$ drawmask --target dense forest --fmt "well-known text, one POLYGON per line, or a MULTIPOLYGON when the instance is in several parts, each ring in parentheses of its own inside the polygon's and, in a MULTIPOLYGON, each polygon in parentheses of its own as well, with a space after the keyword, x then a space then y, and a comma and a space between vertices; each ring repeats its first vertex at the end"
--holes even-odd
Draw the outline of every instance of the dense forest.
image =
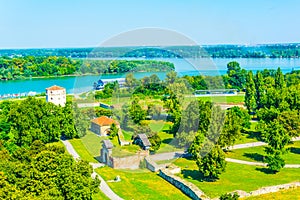
POLYGON ((86 116, 80 112, 76 105, 68 102, 65 107, 55 106, 54 104, 30 97, 22 101, 3 101, 0 105, 0 199, 92 199, 92 194, 98 191, 99 181, 91 179, 92 168, 87 162, 81 161, 76 162, 69 154, 65 153, 65 148, 58 141, 62 138, 69 138, 80 137, 84 135, 89 124, 84 123, 86 116))
POLYGON ((158 58, 180 58, 203 57, 224 58, 299 58, 300 54, 300 45, 297 43, 292 43, 288 44, 272 44, 250 45, 220 45, 198 46, 181 46, 159 47, 106 47, 84 48, 69 48, 29 49, 4 49, 0 50, 0 56, 61 56, 75 58, 106 58, 129 57, 158 58))
POLYGON ((92 60, 74 59, 61 56, 51 56, 45 57, 35 56, 15 57, 11 58, 6 56, 0 58, 0 79, 5 80, 20 79, 28 77, 55 76, 69 75, 92 74, 122 73, 128 72, 151 71, 168 71, 176 69, 173 64, 169 62, 148 60, 134 60, 130 61, 122 60, 92 60))

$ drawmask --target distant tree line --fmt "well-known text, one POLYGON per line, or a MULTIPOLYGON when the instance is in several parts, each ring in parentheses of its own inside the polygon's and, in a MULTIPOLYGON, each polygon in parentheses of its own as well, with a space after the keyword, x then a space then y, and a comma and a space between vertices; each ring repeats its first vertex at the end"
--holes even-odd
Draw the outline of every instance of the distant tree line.
POLYGON ((74 58, 118 58, 122 57, 149 58, 190 58, 195 57, 199 58, 203 57, 224 58, 299 58, 300 54, 300 45, 297 43, 293 43, 289 44, 276 44, 245 46, 247 45, 221 45, 199 46, 186 46, 156 47, 106 47, 84 48, 70 48, 48 49, 6 49, 0 50, 0 56, 59 56, 74 58))
POLYGON ((5 56, 0 57, 0 79, 5 80, 20 79, 28 77, 56 76, 70 75, 91 74, 101 74, 118 73, 148 71, 170 71, 175 69, 174 65, 170 62, 147 60, 134 60, 130 61, 122 60, 91 60, 73 59, 61 56, 52 56, 44 57, 37 56, 14 57, 12 58, 5 56))

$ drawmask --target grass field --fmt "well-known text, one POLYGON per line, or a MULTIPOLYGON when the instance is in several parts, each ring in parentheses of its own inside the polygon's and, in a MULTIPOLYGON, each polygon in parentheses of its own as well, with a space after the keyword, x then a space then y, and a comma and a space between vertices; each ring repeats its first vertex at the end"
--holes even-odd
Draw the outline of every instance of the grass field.
POLYGON ((256 127, 258 123, 256 122, 251 122, 251 124, 250 128, 243 131, 240 139, 235 142, 235 144, 241 144, 255 142, 259 141, 259 134, 256 130, 256 127))
POLYGON ((96 169, 96 172, 102 176, 106 181, 115 179, 116 176, 120 176, 121 180, 120 182, 107 182, 113 191, 121 197, 125 199, 147 199, 151 200, 166 199, 177 199, 175 200, 184 199, 189 199, 179 190, 160 177, 156 174, 148 171, 149 170, 137 170, 133 171, 129 170, 116 170, 106 167, 96 169))
MULTIPOLYGON (((237 94, 239 95, 231 96, 204 96, 198 97, 196 98, 200 99, 204 101, 211 101, 217 103, 232 103, 239 104, 244 102, 244 94, 237 94)), ((195 97, 190 97, 193 98, 195 99, 195 97)))
POLYGON ((98 162, 95 158, 99 156, 100 156, 101 141, 105 138, 104 137, 100 137, 93 133, 89 131, 88 131, 86 135, 83 137, 79 139, 74 139, 70 140, 71 143, 74 148, 81 158, 90 162, 98 162))
POLYGON ((157 152, 158 153, 170 152, 175 151, 179 151, 184 149, 177 148, 174 144, 174 139, 173 134, 168 133, 168 131, 170 128, 171 124, 170 122, 166 122, 162 120, 158 121, 151 120, 150 124, 149 125, 152 131, 157 132, 160 137, 162 142, 160 148, 157 152))
POLYGON ((95 200, 109 200, 109 198, 101 191, 99 191, 99 192, 92 195, 92 199, 95 200))
POLYGON ((267 174, 265 168, 253 166, 244 165, 233 163, 227 163, 226 172, 222 173, 219 180, 215 182, 209 182, 201 181, 201 175, 198 170, 198 168, 195 161, 181 158, 175 161, 174 164, 182 168, 182 173, 178 175, 183 178, 199 187, 204 193, 211 197, 217 197, 225 193, 231 192, 235 190, 243 190, 247 192, 253 191, 265 186, 279 185, 280 184, 289 183, 295 181, 299 181, 300 177, 300 169, 282 169, 279 173, 275 174, 267 174))
POLYGON ((300 188, 298 187, 299 188, 294 188, 286 190, 283 190, 278 192, 266 194, 258 196, 249 197, 247 198, 243 198, 243 200, 259 200, 263 199, 270 200, 295 200, 300 199, 300 188))
MULTIPOLYGON (((241 149, 234 150, 230 152, 227 152, 227 157, 232 158, 249 161, 262 162, 263 162, 263 157, 267 155, 266 154, 264 151, 264 146, 258 146, 260 147, 256 147, 241 149)), ((287 164, 300 164, 300 141, 296 141, 298 142, 294 142, 294 144, 287 145, 287 148, 291 149, 287 153, 283 155, 283 159, 285 160, 287 164)))

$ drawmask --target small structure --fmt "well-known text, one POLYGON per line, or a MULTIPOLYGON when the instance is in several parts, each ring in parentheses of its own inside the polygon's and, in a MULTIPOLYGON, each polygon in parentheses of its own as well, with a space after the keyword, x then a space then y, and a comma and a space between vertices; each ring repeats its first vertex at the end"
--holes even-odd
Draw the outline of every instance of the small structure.
POLYGON ((195 90, 194 95, 197 96, 230 96, 237 95, 238 90, 236 89, 215 89, 211 90, 195 90))
POLYGON ((56 105, 58 105, 65 106, 66 102, 66 89, 62 87, 54 85, 48 88, 46 88, 46 100, 47 102, 51 102, 56 105))
POLYGON ((95 81, 93 86, 94 90, 99 90, 103 89, 106 84, 109 83, 117 82, 118 83, 120 87, 124 87, 123 86, 125 83, 125 78, 117 78, 113 79, 99 79, 96 83, 95 81))
POLYGON ((102 143, 102 145, 100 161, 105 164, 109 166, 112 166, 112 160, 109 158, 113 155, 112 154, 113 145, 110 140, 103 140, 102 143))
POLYGON ((120 126, 118 122, 114 120, 113 119, 106 116, 101 116, 101 117, 93 119, 91 122, 91 131, 99 135, 103 136, 107 136, 110 130, 110 127, 113 123, 116 124, 117 128, 119 128, 120 131, 120 126))
POLYGON ((151 145, 151 144, 146 134, 138 134, 134 139, 133 143, 138 145, 144 150, 149 150, 151 145))

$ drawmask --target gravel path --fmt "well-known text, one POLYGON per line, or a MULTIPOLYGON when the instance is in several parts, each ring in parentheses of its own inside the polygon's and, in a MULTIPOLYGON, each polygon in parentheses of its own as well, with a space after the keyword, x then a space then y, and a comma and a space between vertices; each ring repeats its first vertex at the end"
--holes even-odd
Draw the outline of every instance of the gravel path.
MULTIPOLYGON (((123 199, 113 192, 102 177, 94 171, 91 176, 93 177, 91 178, 95 178, 96 177, 96 175, 101 182, 99 186, 100 190, 110 199, 113 200, 123 200, 123 199)), ((65 146, 67 150, 72 156, 75 160, 81 159, 80 158, 80 157, 75 150, 72 145, 68 140, 61 140, 65 146)), ((104 166, 102 163, 90 163, 91 166, 92 164, 93 169, 104 166)))

